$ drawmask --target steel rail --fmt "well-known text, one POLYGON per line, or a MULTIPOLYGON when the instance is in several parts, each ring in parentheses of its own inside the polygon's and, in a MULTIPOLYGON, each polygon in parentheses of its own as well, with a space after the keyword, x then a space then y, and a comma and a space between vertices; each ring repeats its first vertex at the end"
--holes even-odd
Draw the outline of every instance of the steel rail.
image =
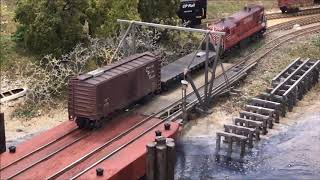
POLYGON ((283 35, 279 37, 276 38, 278 39, 274 39, 268 42, 261 47, 256 50, 255 51, 244 58, 246 63, 252 56, 253 56, 261 50, 268 49, 264 54, 255 59, 261 59, 264 57, 274 49, 278 47, 284 43, 295 38, 300 36, 305 35, 308 33, 312 33, 320 30, 320 25, 316 25, 318 26, 313 26, 308 28, 297 30, 293 32, 286 34, 283 35), (287 38, 282 41, 281 40, 283 38, 287 38), (266 47, 270 45, 272 45, 272 47, 266 47), (272 43, 278 43, 274 45, 272 43), (288 37, 288 36, 292 36, 293 37, 288 37), (280 40, 280 43, 279 41, 280 40))
POLYGON ((85 135, 81 136, 73 141, 65 145, 66 146, 61 147, 57 150, 49 154, 43 158, 38 160, 38 161, 35 162, 14 174, 7 178, 7 179, 11 179, 17 176, 31 168, 40 163, 46 160, 60 152, 69 147, 77 142, 78 142, 82 139, 91 135, 91 133, 86 133, 85 135))
MULTIPOLYGON (((181 111, 181 109, 180 109, 174 113, 170 116, 164 119, 145 131, 127 143, 118 148, 106 156, 79 173, 75 176, 71 178, 72 180, 77 178, 79 177, 91 169, 98 164, 102 162, 121 150, 122 149, 138 139, 145 134, 151 130, 155 127, 164 122, 172 118, 173 115, 178 116, 180 115, 178 115, 181 111)), ((236 82, 239 78, 244 76, 248 70, 249 70, 256 65, 259 60, 261 59, 272 50, 279 46, 281 44, 282 44, 295 37, 309 33, 309 31, 307 32, 301 33, 284 41, 276 45, 277 46, 267 51, 265 55, 262 56, 254 62, 252 62, 242 69, 240 72, 233 76, 232 80, 235 80, 231 82, 233 83, 236 82)), ((188 104, 187 107, 189 109, 193 107, 197 104, 198 99, 195 99, 193 102, 188 104)), ((219 93, 218 92, 223 90, 224 86, 220 86, 221 88, 215 92, 212 96, 212 97, 216 96, 214 95, 219 93)), ((226 85, 226 82, 224 81, 223 80, 222 84, 226 85)), ((187 95, 190 96, 194 93, 192 92, 187 95)), ((173 104, 175 104, 180 101, 182 100, 180 100, 173 104)), ((310 31, 315 31, 314 29, 310 31)), ((204 94, 202 96, 204 99, 204 94)), ((315 29, 318 30, 320 29, 315 29)))
MULTIPOLYGON (((233 68, 238 66, 247 62, 251 62, 250 63, 246 65, 241 69, 231 78, 230 77, 230 82, 232 83, 236 82, 239 78, 243 77, 246 73, 249 70, 257 64, 257 62, 274 49, 280 45, 290 40, 299 36, 304 35, 308 33, 318 31, 320 30, 320 26, 315 26, 317 27, 312 27, 312 29, 304 29, 287 34, 288 35, 295 34, 294 36, 286 39, 277 44, 266 52, 264 54, 253 61, 248 61, 248 59, 245 59, 237 63, 231 68, 227 71, 234 69, 233 68), (301 33, 296 33, 298 32, 303 32, 301 33)), ((174 103, 161 110, 157 113, 153 114, 144 120, 143 121, 145 122, 151 119, 150 117, 154 117, 162 112, 163 113, 168 111, 169 109, 174 107, 182 101, 180 100, 179 100, 174 103)), ((167 120, 171 119, 171 117, 175 116, 181 112, 181 109, 180 109, 164 119, 141 134, 137 138, 139 138, 152 129, 163 122, 167 120)), ((77 161, 62 170, 66 170, 62 172, 59 171, 57 176, 53 175, 49 177, 49 179, 53 179, 60 175, 71 168, 78 163, 84 160, 91 155, 90 155, 83 157, 77 161)), ((105 157, 101 162, 103 161, 107 158, 111 156, 136 140, 136 138, 129 142, 123 145, 113 152, 105 157)), ((213 93, 212 96, 213 97, 215 96, 225 88, 226 83, 224 80, 214 91, 217 93, 213 93)), ((196 98, 195 100, 188 104, 188 110, 196 105, 198 100, 196 98)), ((80 176, 86 172, 82 172, 76 176, 72 178, 76 178, 80 176)), ((192 96, 194 93, 193 91, 186 96, 188 97, 192 96)), ((133 130, 140 125, 136 124, 136 126, 129 128, 133 130)), ((85 170, 87 171, 87 170, 92 168, 91 166, 85 170)), ((120 136, 116 136, 117 139, 121 138, 120 136)), ((35 162, 34 165, 38 164, 40 162, 35 162)), ((14 177, 17 175, 13 175, 9 179, 14 177)), ((204 85, 199 88, 200 89, 204 87, 204 85)), ((221 76, 222 76, 222 74, 217 77, 217 78, 221 76)), ((110 139, 109 144, 111 143, 110 139)), ((126 131, 127 133, 130 131, 126 131)), ((103 148, 102 146, 101 149, 103 148)))
POLYGON ((315 14, 319 14, 320 12, 320 8, 311 8, 309 9, 304 9, 299 11, 301 12, 293 13, 284 14, 282 13, 274 13, 266 14, 267 19, 270 20, 275 19, 288 18, 292 17, 303 16, 315 14))
POLYGON ((265 34, 269 34, 275 32, 275 31, 284 30, 288 30, 292 28, 294 26, 292 25, 298 24, 302 26, 303 26, 320 22, 320 15, 313 15, 315 16, 306 17, 293 20, 282 23, 272 26, 270 26, 267 30, 265 34))
MULTIPOLYGON (((170 116, 156 123, 146 130, 128 142, 119 147, 104 157, 99 160, 82 171, 76 175, 69 179, 72 180, 73 180, 79 177, 91 169, 95 166, 107 159, 113 155, 129 145, 140 138, 141 137, 152 130, 157 126, 164 122, 169 120, 172 117, 170 116)), ((191 103, 193 104, 197 103, 198 99, 196 99, 191 103)), ((189 103, 187 106, 190 108, 191 108, 191 105, 189 103)), ((227 82, 223 81, 222 84, 227 82)), ((175 114, 179 113, 177 112, 173 113, 175 114)), ((204 94, 202 96, 204 99, 204 94)), ((240 74, 242 74, 241 72, 240 74)))
POLYGON ((29 156, 34 154, 39 151, 44 149, 44 148, 48 147, 58 141, 66 137, 71 134, 77 130, 79 130, 78 128, 74 128, 74 129, 70 131, 67 133, 66 133, 58 138, 57 138, 42 146, 36 149, 21 157, 16 160, 5 166, 0 168, 0 172, 5 169, 22 160, 29 156))
MULTIPOLYGON (((284 36, 295 34, 294 36, 286 39, 278 43, 272 48, 267 51, 257 58, 252 61, 251 61, 240 70, 239 73, 232 77, 234 77, 239 76, 239 80, 241 78, 241 74, 243 74, 245 73, 255 66, 259 61, 276 48, 281 45, 285 43, 290 40, 303 35, 317 31, 320 31, 320 25, 314 27, 303 29, 284 35, 281 37, 286 37, 284 36), (298 32, 302 32, 303 33, 298 33, 298 32), (299 34, 296 34, 297 33, 299 34)), ((245 63, 249 60, 247 56, 245 59, 239 62, 234 66, 227 71, 234 69, 232 68, 235 67, 241 64, 245 63)), ((202 86, 198 89, 200 93, 201 91, 200 89, 204 87, 202 86)), ((220 93, 218 92, 215 94, 217 95, 220 93)), ((214 95, 210 96, 212 97, 216 96, 214 95)), ((193 101, 197 103, 197 100, 193 101)), ((189 96, 192 92, 188 95, 189 98, 189 96)), ((260 48, 262 49, 264 46, 260 48)), ((221 75, 217 76, 220 77, 221 75)), ((250 55, 249 59, 251 57, 250 55)), ((253 52, 254 53, 257 51, 253 52)), ((202 97, 203 99, 203 94, 202 97)), ((180 99, 179 102, 181 101, 180 99)), ((232 83, 234 83, 233 81, 232 83)), ((175 104, 177 104, 176 102, 175 104)))
POLYGON ((100 146, 90 152, 84 156, 70 164, 66 167, 55 173, 47 178, 48 179, 54 179, 58 177, 64 173, 78 164, 92 156, 94 154, 101 150, 107 146, 123 137, 131 132, 143 124, 155 117, 156 114, 152 114, 144 119, 140 122, 131 127, 122 133, 111 139, 106 142, 100 146))
MULTIPOLYGON (((320 29, 316 29, 314 30, 315 27, 311 27, 307 29, 303 29, 287 34, 283 35, 278 38, 280 38, 286 37, 296 33, 302 32, 302 33, 295 35, 294 36, 284 40, 285 41, 280 42, 273 46, 274 47, 270 49, 257 58, 252 61, 253 62, 248 62, 248 61, 252 56, 255 53, 257 53, 257 51, 265 49, 265 46, 270 45, 270 44, 278 41, 278 39, 277 40, 273 40, 261 47, 251 54, 247 56, 240 61, 233 65, 227 72, 232 70, 237 67, 242 65, 243 64, 248 63, 248 65, 243 67, 240 71, 244 70, 247 71, 253 67, 260 60, 276 48, 286 42, 299 36, 304 35, 311 32, 315 31, 320 30, 320 29), (303 32, 305 31, 309 29, 311 29, 311 31, 303 32)), ((181 99, 171 104, 165 108, 160 111, 164 112, 160 115, 162 115, 166 113, 171 109, 178 106, 182 103, 182 100, 181 99)), ((190 96, 194 95, 194 92, 189 92, 191 93, 187 94, 186 98, 190 98, 190 96)), ((205 85, 203 85, 198 88, 199 93, 200 91, 201 93, 204 86, 205 85)), ((215 79, 220 78, 221 78, 223 74, 221 74, 215 79)), ((320 25, 319 27, 317 26, 317 28, 320 28, 320 25)), ((213 97, 213 96, 214 95, 210 96, 213 97)))

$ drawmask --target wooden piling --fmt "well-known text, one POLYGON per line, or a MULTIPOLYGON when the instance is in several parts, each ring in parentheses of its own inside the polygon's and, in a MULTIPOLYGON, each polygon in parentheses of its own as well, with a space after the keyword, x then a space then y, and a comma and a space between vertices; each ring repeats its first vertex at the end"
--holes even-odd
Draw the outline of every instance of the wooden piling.
POLYGON ((165 145, 157 145, 156 148, 156 167, 157 173, 156 171, 157 179, 158 180, 167 180, 167 146, 165 145))
POLYGON ((246 141, 242 140, 240 140, 240 157, 243 158, 245 154, 245 149, 246 141))
POLYGON ((175 143, 171 141, 170 141, 166 143, 167 149, 167 180, 174 180, 174 168, 176 160, 175 145, 175 143))
POLYGON ((227 157, 231 158, 232 152, 233 138, 230 136, 227 137, 228 141, 229 144, 228 145, 227 157))
POLYGON ((146 169, 146 180, 157 180, 155 179, 156 175, 155 172, 156 152, 156 143, 154 142, 150 142, 152 143, 147 144, 146 149, 147 147, 147 152, 146 169))
POLYGON ((4 117, 4 113, 0 113, 0 153, 2 153, 6 151, 6 145, 5 130, 5 126, 4 117))
POLYGON ((221 141, 221 137, 220 134, 217 134, 216 143, 216 154, 219 154, 221 143, 220 145, 221 141))

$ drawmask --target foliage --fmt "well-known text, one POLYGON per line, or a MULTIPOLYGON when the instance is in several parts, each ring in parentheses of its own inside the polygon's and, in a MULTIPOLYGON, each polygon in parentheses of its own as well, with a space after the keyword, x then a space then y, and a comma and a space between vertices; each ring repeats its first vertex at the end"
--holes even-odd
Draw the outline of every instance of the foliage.
POLYGON ((117 33, 119 29, 119 24, 115 21, 118 19, 125 19, 136 20, 139 18, 137 8, 137 0, 116 0, 118 1, 110 0, 95 0, 97 5, 96 8, 97 8, 96 12, 97 12, 101 15, 100 18, 103 17, 100 21, 99 19, 97 34, 104 37, 108 37, 117 33))
POLYGON ((88 6, 87 0, 79 0, 75 1, 65 0, 54 0, 56 1, 48 0, 22 0, 18 1, 15 18, 21 25, 17 30, 14 36, 16 40, 23 40, 25 47, 37 54, 47 54, 52 53, 56 55, 60 55, 71 50, 77 42, 79 42, 83 37, 83 29, 84 23, 83 18, 86 17, 84 13, 88 6))
MULTIPOLYGON (((42 58, 39 63, 30 63, 26 65, 26 71, 21 74, 22 78, 25 82, 21 82, 28 87, 27 100, 27 104, 30 104, 36 108, 45 104, 49 106, 55 104, 57 97, 63 98, 66 93, 68 81, 70 77, 75 76, 87 71, 89 69, 95 69, 103 64, 107 64, 113 54, 118 43, 118 41, 113 39, 102 40, 89 38, 88 44, 77 44, 73 50, 68 53, 61 56, 61 58, 56 58, 51 55, 47 55, 42 58)), ((115 58, 116 61, 121 58, 123 53, 120 52, 115 58)))
POLYGON ((156 22, 158 23, 162 21, 166 23, 168 23, 172 24, 174 21, 172 20, 176 18, 176 13, 179 7, 180 1, 181 0, 151 0, 153 1, 147 0, 139 0, 138 7, 138 11, 142 20, 148 22, 156 22))

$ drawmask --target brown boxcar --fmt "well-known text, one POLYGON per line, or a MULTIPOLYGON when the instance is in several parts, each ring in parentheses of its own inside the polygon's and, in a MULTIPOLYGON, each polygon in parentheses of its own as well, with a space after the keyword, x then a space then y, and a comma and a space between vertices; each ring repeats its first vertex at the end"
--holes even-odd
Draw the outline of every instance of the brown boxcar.
POLYGON ((160 89, 160 71, 161 69, 160 62, 156 56, 151 53, 147 52, 146 53, 136 54, 119 61, 82 75, 75 78, 71 78, 69 82, 69 92, 68 107, 69 119, 75 120, 79 127, 89 127, 100 124, 102 119, 115 111, 128 107, 131 104, 160 89))
POLYGON ((278 5, 282 13, 289 12, 298 12, 300 7, 304 7, 313 6, 315 4, 320 3, 320 1, 318 0, 278 0, 278 5))

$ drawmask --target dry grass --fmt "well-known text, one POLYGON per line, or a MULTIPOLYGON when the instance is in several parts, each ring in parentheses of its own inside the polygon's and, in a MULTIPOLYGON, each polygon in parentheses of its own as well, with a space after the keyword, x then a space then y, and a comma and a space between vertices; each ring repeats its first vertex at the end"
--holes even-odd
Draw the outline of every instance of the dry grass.
POLYGON ((228 0, 208 0, 208 10, 207 14, 209 19, 215 19, 220 17, 224 17, 238 11, 238 10, 242 9, 245 5, 252 4, 258 4, 263 5, 265 6, 267 10, 277 8, 277 1, 275 0, 228 0))

